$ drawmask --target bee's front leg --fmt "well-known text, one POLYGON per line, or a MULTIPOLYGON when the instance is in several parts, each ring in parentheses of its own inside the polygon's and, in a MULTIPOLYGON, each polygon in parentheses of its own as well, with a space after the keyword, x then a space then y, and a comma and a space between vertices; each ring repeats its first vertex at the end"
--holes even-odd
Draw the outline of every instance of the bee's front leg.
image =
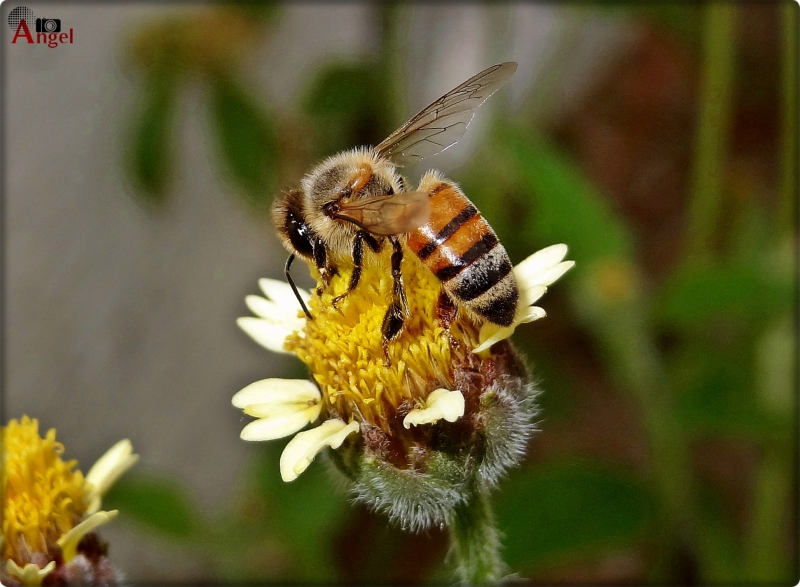
POLYGON ((328 286, 333 276, 339 273, 335 265, 327 262, 327 252, 324 243, 320 240, 313 242, 313 256, 316 267, 320 275, 322 285, 317 288, 316 292, 319 297, 328 286))
POLYGON ((331 302, 334 308, 356 288, 361 278, 363 264, 364 242, 368 244, 371 250, 378 252, 381 247, 381 243, 370 234, 364 230, 360 230, 355 234, 352 253, 354 266, 347 289, 344 293, 334 298, 331 302))

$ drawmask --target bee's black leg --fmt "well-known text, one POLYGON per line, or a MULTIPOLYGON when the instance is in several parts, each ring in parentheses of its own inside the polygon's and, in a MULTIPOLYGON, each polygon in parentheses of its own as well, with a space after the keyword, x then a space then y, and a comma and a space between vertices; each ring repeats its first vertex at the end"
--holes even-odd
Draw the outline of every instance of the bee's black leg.
POLYGON ((332 264, 328 264, 326 248, 321 240, 316 240, 313 244, 313 258, 323 284, 317 288, 316 292, 320 297, 329 284, 332 277, 338 273, 337 268, 332 264))
POLYGON ((409 316, 408 304, 403 284, 401 268, 403 257, 403 251, 399 239, 392 235, 389 239, 392 244, 393 250, 391 258, 391 268, 393 280, 393 294, 396 300, 399 298, 402 304, 403 311, 405 316, 409 316))
POLYGON ((290 254, 286 262, 285 267, 285 275, 290 286, 299 303, 308 319, 311 320, 313 319, 301 296, 300 295, 296 286, 290 274, 290 267, 292 263, 295 258, 295 254, 290 254))
MULTIPOLYGON (((355 235, 352 254, 354 266, 347 289, 344 293, 334 298, 331 302, 334 308, 356 288, 360 280, 363 263, 363 253, 364 249, 363 245, 365 240, 376 242, 367 232, 360 230, 355 235)), ((372 249, 372 242, 370 246, 372 249)))
POLYGON ((408 304, 402 280, 401 268, 403 257, 402 247, 397 237, 388 237, 393 247, 393 252, 391 258, 391 268, 393 280, 393 301, 387 310, 382 325, 383 347, 386 365, 390 363, 388 348, 388 343, 396 338, 403 330, 405 318, 409 316, 408 304))
POLYGON ((364 231, 364 239, 370 248, 374 253, 379 253, 382 249, 383 239, 379 240, 369 233, 364 231))
POLYGON ((396 338, 402 332, 405 318, 403 310, 398 302, 394 301, 388 308, 383 321, 381 329, 382 335, 382 345, 384 353, 386 366, 390 365, 390 360, 388 346, 389 342, 396 338))

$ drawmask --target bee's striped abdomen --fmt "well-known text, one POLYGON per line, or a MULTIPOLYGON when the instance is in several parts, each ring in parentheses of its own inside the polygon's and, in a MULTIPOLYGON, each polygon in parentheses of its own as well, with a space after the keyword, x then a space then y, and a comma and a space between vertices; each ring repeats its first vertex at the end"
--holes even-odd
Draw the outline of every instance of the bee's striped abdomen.
POLYGON ((424 177, 419 189, 430 193, 431 215, 428 222, 408 235, 407 244, 442 283, 445 290, 456 302, 493 323, 506 326, 512 324, 518 300, 518 292, 509 257, 494 232, 481 214, 457 186, 431 174, 424 177))

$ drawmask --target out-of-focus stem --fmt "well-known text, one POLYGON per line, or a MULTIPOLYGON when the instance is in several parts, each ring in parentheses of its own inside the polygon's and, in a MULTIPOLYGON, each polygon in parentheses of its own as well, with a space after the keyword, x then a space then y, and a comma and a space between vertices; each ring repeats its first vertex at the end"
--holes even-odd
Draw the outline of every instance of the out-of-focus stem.
POLYGON ((734 29, 736 9, 735 3, 710 3, 706 9, 704 49, 705 60, 703 68, 701 93, 699 103, 699 113, 687 232, 687 253, 696 258, 705 258, 712 247, 722 199, 722 180, 727 153, 734 68, 734 48, 735 40, 734 29))
POLYGON ((754 508, 747 552, 746 567, 746 579, 755 583, 771 583, 790 582, 791 573, 787 566, 783 551, 785 540, 783 536, 787 528, 784 526, 792 481, 788 471, 787 464, 792 462, 791 456, 785 454, 780 450, 772 449, 767 452, 765 459, 759 468, 753 500, 754 508))
POLYGON ((800 11, 794 2, 788 2, 784 4, 781 16, 783 24, 783 55, 781 75, 782 79, 781 130, 781 174, 779 220, 783 234, 794 232, 796 222, 798 146, 797 142, 798 108, 798 54, 797 22, 800 11))
POLYGON ((793 572, 791 567, 795 560, 785 549, 788 517, 792 488, 795 484, 796 459, 793 449, 797 431, 792 415, 797 413, 797 403, 793 383, 796 374, 795 359, 797 355, 794 315, 790 312, 765 330, 759 341, 755 358, 757 387, 761 408, 772 420, 772 433, 762 441, 763 459, 759 465, 752 499, 753 507, 744 560, 745 580, 752 583, 789 583, 793 572))
POLYGON ((454 516, 449 522, 450 539, 452 551, 457 560, 459 577, 465 583, 471 585, 489 585, 498 583, 503 576, 505 567, 499 554, 500 540, 488 494, 485 490, 475 486, 470 501, 456 507, 454 516))
POLYGON ((664 369, 646 320, 645 302, 641 299, 634 299, 611 313, 598 317, 596 331, 600 336, 616 375, 635 398, 641 412, 653 457, 652 462, 655 485, 660 495, 660 526, 669 549, 668 560, 664 561, 664 576, 659 578, 668 582, 681 582, 690 579, 696 565, 696 547, 694 543, 693 484, 686 437, 676 417, 664 369))

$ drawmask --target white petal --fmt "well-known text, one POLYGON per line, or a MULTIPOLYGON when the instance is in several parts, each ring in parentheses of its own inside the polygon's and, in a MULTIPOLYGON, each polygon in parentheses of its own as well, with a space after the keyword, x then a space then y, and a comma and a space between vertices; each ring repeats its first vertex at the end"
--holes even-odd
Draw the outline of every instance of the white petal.
MULTIPOLYGON (((298 307, 299 304, 289 284, 283 281, 267 278, 260 278, 259 285, 264 294, 270 299, 280 305, 285 307, 292 308, 298 307)), ((304 302, 308 303, 310 299, 310 293, 302 288, 298 288, 299 295, 303 298, 304 302)))
POLYGON ((540 307, 535 306, 525 307, 520 306, 517 310, 514 321, 509 327, 503 327, 487 322, 482 325, 479 334, 479 338, 480 344, 472 350, 473 353, 479 353, 488 349, 494 344, 511 336, 519 325, 523 323, 528 323, 546 316, 546 312, 540 307))
POLYGON ((464 397, 460 391, 456 390, 452 391, 440 388, 430 393, 426 400, 424 408, 411 410, 403 420, 404 427, 408 429, 412 425, 416 425, 432 423, 442 419, 452 422, 463 416, 465 407, 464 397))
POLYGON ((56 561, 49 562, 45 567, 40 569, 35 563, 28 563, 21 569, 13 560, 9 559, 6 563, 6 572, 10 575, 12 575, 19 579, 23 586, 36 586, 41 585, 43 579, 56 568, 56 561))
POLYGON ((520 294, 518 304, 518 311, 520 307, 527 307, 538 301, 547 290, 546 285, 537 284, 529 286, 527 289, 523 289, 520 285, 520 294))
POLYGON ((296 331, 286 326, 268 322, 268 321, 258 318, 248 317, 237 318, 237 325, 259 344, 274 352, 291 354, 284 347, 285 340, 296 331))
POLYGON ((310 430, 298 433, 286 446, 280 458, 280 468, 282 479, 286 482, 293 481, 305 470, 319 452, 327 446, 338 448, 349 434, 359 431, 359 425, 355 420, 348 424, 338 419, 332 419, 324 422, 319 426, 310 430))
POLYGON ((251 295, 245 296, 245 302, 249 309, 259 317, 273 323, 285 326, 293 330, 301 330, 305 325, 306 320, 303 314, 297 315, 302 309, 299 304, 295 301, 297 312, 292 312, 292 307, 283 306, 259 296, 251 295))
POLYGON ((100 508, 101 499, 120 476, 132 467, 139 460, 139 455, 133 454, 132 444, 127 438, 118 442, 107 451, 91 468, 86 476, 86 481, 91 485, 87 495, 87 513, 92 514, 100 508))
POLYGON ((529 276, 529 282, 546 286, 550 285, 556 281, 575 265, 575 261, 565 261, 544 269, 534 274, 529 276))
POLYGON ((63 535, 57 542, 62 551, 62 555, 66 563, 70 561, 77 555, 77 545, 84 536, 99 526, 106 523, 118 515, 118 510, 113 510, 109 511, 101 511, 94 513, 63 535))
POLYGON ((242 409, 250 405, 263 404, 299 403, 319 400, 321 396, 320 392, 316 385, 307 379, 284 379, 272 378, 258 381, 247 386, 233 396, 232 403, 235 407, 242 409))
POLYGON ((561 261, 566 256, 568 249, 565 244, 557 244, 545 248, 534 253, 514 267, 514 272, 519 282, 525 281, 528 277, 537 273, 542 270, 555 265, 561 261))
POLYGON ((513 328, 523 323, 528 323, 537 320, 546 316, 546 312, 543 308, 535 306, 531 306, 526 308, 518 308, 514 321, 513 328))
POLYGON ((245 427, 240 434, 241 439, 248 441, 259 441, 272 440, 285 437, 295 433, 318 418, 323 404, 319 403, 310 406, 306 405, 293 409, 289 406, 285 405, 268 416, 252 422, 245 427))
POLYGON ((494 344, 511 336, 514 332, 518 323, 515 321, 511 326, 503 327, 487 322, 482 325, 479 335, 480 344, 472 350, 473 353, 479 353, 488 349, 494 344))

